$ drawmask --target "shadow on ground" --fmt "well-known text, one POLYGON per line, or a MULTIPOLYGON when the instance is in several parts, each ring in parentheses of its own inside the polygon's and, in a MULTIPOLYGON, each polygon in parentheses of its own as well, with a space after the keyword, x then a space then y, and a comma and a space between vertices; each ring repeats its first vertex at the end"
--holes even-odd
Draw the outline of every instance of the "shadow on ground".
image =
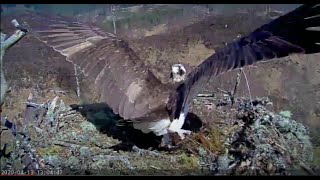
MULTIPOLYGON (((114 114, 108 105, 104 103, 95 103, 93 104, 86 104, 80 105, 74 104, 70 105, 71 108, 79 112, 90 122, 95 125, 97 129, 101 132, 106 134, 109 136, 122 141, 121 143, 117 145, 112 147, 115 151, 116 150, 130 151, 135 144, 138 148, 148 149, 152 149, 163 150, 158 146, 160 145, 162 136, 160 138, 152 133, 146 134, 142 133, 140 130, 134 129, 131 122, 125 121, 118 115, 114 114)), ((199 131, 202 126, 202 122, 198 116, 192 113, 189 113, 186 118, 183 128, 195 132, 199 131)))

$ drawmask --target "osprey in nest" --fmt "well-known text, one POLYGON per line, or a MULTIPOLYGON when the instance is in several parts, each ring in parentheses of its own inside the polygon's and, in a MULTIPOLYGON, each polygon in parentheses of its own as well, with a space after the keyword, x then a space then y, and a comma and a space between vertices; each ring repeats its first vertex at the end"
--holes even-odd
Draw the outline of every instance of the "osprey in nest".
POLYGON ((209 78, 215 77, 229 71, 263 61, 275 60, 295 53, 300 54, 310 54, 320 52, 320 5, 304 5, 258 28, 246 36, 228 44, 205 60, 187 75, 186 69, 180 64, 173 65, 171 70, 171 83, 163 84, 135 53, 127 43, 110 33, 106 33, 96 27, 73 21, 63 17, 52 17, 41 14, 36 15, 30 14, 21 18, 31 26, 31 33, 56 51, 65 56, 67 60, 77 67, 84 76, 80 79, 81 95, 93 102, 103 102, 109 105, 115 114, 119 114, 123 119, 133 122, 133 127, 145 133, 152 132, 158 136, 163 136, 163 142, 167 145, 171 145, 174 135, 183 139, 192 132, 182 129, 187 114, 190 102, 197 94, 201 90, 199 84, 207 82, 209 78))

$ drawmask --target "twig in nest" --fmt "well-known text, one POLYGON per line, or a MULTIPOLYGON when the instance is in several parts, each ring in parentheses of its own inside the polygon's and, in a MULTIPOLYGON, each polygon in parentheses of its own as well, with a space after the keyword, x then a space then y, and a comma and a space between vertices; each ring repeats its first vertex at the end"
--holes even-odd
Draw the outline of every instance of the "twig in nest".
POLYGON ((243 69, 241 68, 240 67, 240 71, 243 73, 246 83, 249 95, 251 107, 252 105, 253 107, 252 100, 251 92, 248 80, 246 75, 243 69))
POLYGON ((201 147, 202 147, 213 156, 215 156, 215 154, 210 151, 206 146, 202 146, 202 144, 198 142, 197 142, 189 137, 186 137, 186 139, 187 139, 194 143, 195 144, 200 146, 201 147))
POLYGON ((49 89, 48 92, 52 92, 56 95, 59 94, 67 95, 68 92, 66 91, 61 90, 49 89))
POLYGON ((196 96, 198 97, 214 97, 214 94, 212 93, 204 94, 203 92, 201 95, 201 93, 196 96))
POLYGON ((230 95, 231 93, 219 88, 216 89, 220 92, 222 92, 226 94, 230 95))
POLYGON ((42 107, 45 105, 41 104, 40 104, 32 102, 26 102, 24 103, 28 106, 38 107, 42 107))
POLYGON ((237 74, 236 82, 231 98, 231 106, 233 106, 235 101, 235 95, 237 91, 237 89, 240 83, 241 75, 240 76, 241 71, 241 69, 237 74))
POLYGON ((150 167, 157 170, 162 170, 158 167, 156 167, 152 165, 150 167))
POLYGON ((136 146, 133 146, 132 149, 133 151, 138 153, 140 155, 145 155, 154 156, 157 157, 162 155, 158 153, 153 151, 145 150, 141 149, 136 146))
POLYGON ((131 164, 129 160, 128 161, 128 157, 124 156, 120 156, 104 155, 98 155, 91 158, 93 159, 91 160, 96 161, 100 159, 104 159, 108 161, 120 161, 127 165, 127 168, 131 170, 135 169, 131 164))
POLYGON ((72 111, 68 111, 60 115, 61 117, 65 118, 74 117, 72 116, 77 116, 78 115, 76 110, 70 110, 72 111))
POLYGON ((65 147, 73 147, 78 148, 83 147, 83 146, 76 144, 66 142, 55 140, 57 141, 53 141, 53 144, 56 145, 57 145, 65 147))

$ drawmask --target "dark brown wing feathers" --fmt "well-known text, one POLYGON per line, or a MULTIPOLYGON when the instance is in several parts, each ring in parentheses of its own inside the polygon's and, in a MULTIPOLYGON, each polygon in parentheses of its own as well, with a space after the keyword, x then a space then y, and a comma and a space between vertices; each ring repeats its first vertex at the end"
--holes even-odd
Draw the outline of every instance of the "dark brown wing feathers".
POLYGON ((149 71, 147 66, 142 62, 129 46, 128 44, 110 33, 106 33, 95 27, 76 22, 64 17, 46 15, 42 14, 30 13, 22 17, 31 27, 31 32, 38 38, 57 51, 66 56, 67 60, 75 64, 82 73, 83 77, 80 81, 80 89, 82 96, 95 98, 100 102, 105 102, 117 113, 125 119, 136 120, 155 120, 147 118, 154 111, 164 111, 167 98, 169 93, 167 88, 149 71))
POLYGON ((189 74, 185 83, 179 86, 176 93, 177 109, 173 112, 173 116, 177 118, 186 102, 187 104, 199 91, 201 87, 196 85, 207 81, 210 77, 219 75, 228 71, 257 63, 263 61, 267 61, 287 56, 296 53, 303 53, 307 54, 320 52, 320 31, 312 31, 307 28, 316 27, 320 28, 320 6, 308 4, 300 7, 289 13, 274 20, 269 23, 262 26, 251 33, 249 35, 227 45, 208 58, 193 71, 189 74))

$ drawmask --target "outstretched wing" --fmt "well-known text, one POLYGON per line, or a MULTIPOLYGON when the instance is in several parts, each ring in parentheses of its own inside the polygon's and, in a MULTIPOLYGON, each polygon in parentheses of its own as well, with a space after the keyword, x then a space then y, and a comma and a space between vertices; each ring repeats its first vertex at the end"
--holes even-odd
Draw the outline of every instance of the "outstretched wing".
POLYGON ((78 67, 82 75, 80 82, 81 95, 89 99, 106 103, 113 109, 114 113, 118 114, 125 119, 141 119, 151 112, 161 108, 166 104, 157 99, 166 100, 168 95, 161 83, 138 57, 128 45, 127 43, 110 33, 106 33, 96 27, 80 23, 64 17, 33 13, 28 13, 20 18, 28 23, 34 36, 66 57, 66 59, 78 67))
POLYGON ((200 89, 197 84, 207 81, 210 77, 219 75, 225 72, 263 61, 267 61, 287 56, 294 53, 299 53, 310 54, 320 52, 320 5, 304 5, 262 26, 251 33, 247 36, 229 44, 208 58, 189 74, 185 83, 178 87, 176 94, 177 108, 173 114, 176 118, 180 112, 182 107, 192 99, 197 94, 200 89))

